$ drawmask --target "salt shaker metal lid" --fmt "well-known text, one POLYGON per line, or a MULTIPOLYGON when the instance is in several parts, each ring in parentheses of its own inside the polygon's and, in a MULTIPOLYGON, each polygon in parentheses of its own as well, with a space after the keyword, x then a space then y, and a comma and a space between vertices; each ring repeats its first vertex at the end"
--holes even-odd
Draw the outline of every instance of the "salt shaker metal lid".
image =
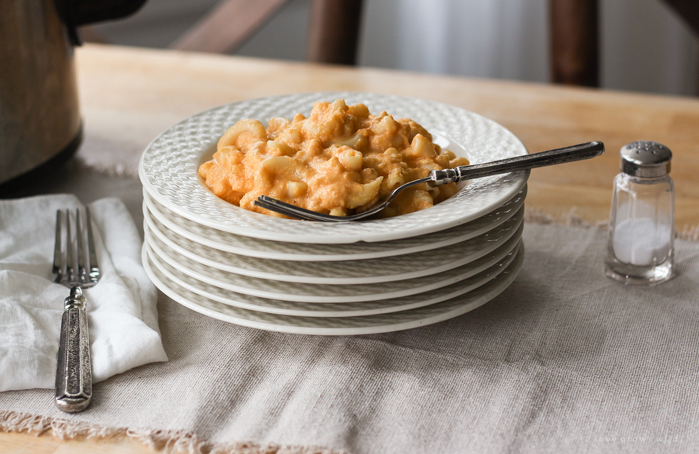
POLYGON ((657 178, 665 176, 670 172, 672 155, 670 149, 664 145, 653 141, 638 141, 627 144, 621 148, 621 161, 620 168, 622 172, 631 176, 642 178, 657 178))

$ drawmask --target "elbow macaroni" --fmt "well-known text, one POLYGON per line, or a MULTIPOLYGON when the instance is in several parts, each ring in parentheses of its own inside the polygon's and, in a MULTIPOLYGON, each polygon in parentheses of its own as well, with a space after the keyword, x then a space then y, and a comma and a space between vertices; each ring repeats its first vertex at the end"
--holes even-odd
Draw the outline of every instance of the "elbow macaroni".
MULTIPOLYGON (((238 121, 219 140, 213 159, 199 166, 199 174, 213 193, 224 200, 249 210, 282 216, 254 205, 254 201, 262 194, 315 211, 337 215, 346 215, 366 210, 403 183, 428 176, 429 171, 469 164, 467 160, 441 148, 432 142, 430 133, 410 119, 396 119, 384 112, 373 116, 363 104, 349 106, 341 99, 332 103, 324 102, 315 103, 309 119, 298 113, 293 119, 272 118, 266 129, 259 121, 250 119, 238 121)), ((424 209, 449 197, 457 191, 456 184, 433 187, 423 184, 405 190, 383 211, 383 216, 394 216, 424 209)))

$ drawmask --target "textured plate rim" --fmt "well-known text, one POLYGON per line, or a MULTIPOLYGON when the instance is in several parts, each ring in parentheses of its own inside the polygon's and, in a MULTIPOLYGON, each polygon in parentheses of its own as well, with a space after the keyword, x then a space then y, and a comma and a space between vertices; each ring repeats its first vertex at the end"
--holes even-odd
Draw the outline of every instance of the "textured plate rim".
MULTIPOLYGON (((249 257, 277 260, 305 262, 307 261, 328 262, 372 259, 390 257, 425 251, 456 244, 478 236, 501 225, 515 215, 524 203, 528 189, 526 184, 521 190, 521 201, 516 201, 506 214, 501 216, 491 223, 480 228, 446 240, 429 242, 419 245, 394 248, 376 252, 363 252, 339 254, 282 253, 273 251, 263 251, 234 246, 201 235, 175 223, 166 217, 144 189, 143 217, 151 216, 166 227, 177 234, 189 240, 211 248, 249 257)), ((499 210, 519 195, 519 191, 514 197, 484 216, 488 216, 499 210)), ((335 246, 352 246, 355 242, 350 244, 339 244, 335 246)), ((327 245, 311 244, 311 246, 329 246, 327 245)), ((434 232, 423 237, 440 233, 434 232)), ((407 239, 393 240, 399 242, 407 239)), ((305 243, 291 243, 300 245, 305 243)), ((172 215, 178 216, 173 211, 172 215)), ((363 243, 367 244, 378 244, 376 243, 363 243)), ((234 234, 221 231, 223 233, 234 234)))
MULTIPOLYGON (((152 220, 144 216, 144 237, 152 245, 151 238, 155 238, 176 253, 202 265, 230 273, 255 278, 295 283, 335 285, 351 285, 372 284, 417 278, 436 274, 456 268, 475 260, 497 248, 496 243, 493 239, 487 240, 482 237, 489 235, 497 234, 499 243, 504 244, 516 233, 523 220, 524 208, 520 207, 515 214, 505 222, 482 234, 464 241, 443 247, 445 249, 459 246, 463 243, 477 241, 485 244, 492 243, 492 247, 471 255, 461 256, 452 261, 440 260, 440 265, 423 268, 419 267, 409 272, 394 274, 353 277, 328 277, 304 275, 278 274, 245 269, 220 263, 188 249, 170 239, 156 226, 152 225, 152 220)), ((396 257, 385 257, 369 260, 413 260, 417 261, 416 254, 431 254, 432 250, 427 250, 396 257)), ((304 262, 304 265, 315 263, 321 263, 326 267, 331 267, 344 262, 334 262, 328 263, 322 262, 304 262)), ((362 260, 351 260, 348 262, 356 262, 357 266, 362 266, 362 260)))
MULTIPOLYGON (((360 295, 308 295, 271 293, 257 288, 252 289, 239 287, 233 284, 227 284, 202 274, 183 265, 147 241, 144 241, 149 254, 155 254, 158 260, 162 259, 174 268, 193 278, 222 289, 264 298, 283 300, 287 301, 325 304, 358 302, 397 298, 412 295, 447 286, 470 277, 493 265, 506 256, 510 251, 514 249, 521 238, 523 224, 522 222, 513 235, 506 241, 471 262, 446 272, 452 274, 464 267, 476 262, 481 261, 476 267, 458 275, 431 282, 421 286, 389 291, 381 294, 376 293, 360 295)), ((285 284, 310 287, 324 284, 286 283, 285 284)), ((337 285, 342 288, 345 285, 337 285)), ((430 276, 420 278, 425 279, 430 276)))
MULTIPOLYGON (((522 246, 521 239, 516 247, 501 260, 495 264, 479 273, 453 285, 460 285, 457 289, 443 295, 405 304, 400 304, 401 298, 397 298, 396 304, 372 309, 362 309, 338 311, 337 307, 344 304, 356 306, 360 306, 365 303, 340 303, 327 305, 300 303, 313 306, 319 310, 310 311, 299 309, 276 308, 272 306, 262 306, 229 298, 223 298, 194 286, 179 279, 150 258, 143 247, 142 258, 145 267, 155 268, 168 279, 189 291, 216 302, 238 308, 243 309, 280 315, 327 318, 379 315, 414 309, 434 304, 461 296, 485 284, 503 272, 515 258, 522 246)), ((283 302, 289 304, 298 304, 293 302, 283 302)), ((385 300, 387 304, 393 300, 385 300)), ((236 293, 236 296, 245 296, 236 293)))
MULTIPOLYGON (((424 222, 438 218, 439 213, 452 213, 460 210, 452 204, 464 203, 458 195, 468 190, 464 187, 453 197, 426 210, 392 218, 360 222, 362 227, 351 227, 343 230, 339 227, 357 223, 328 223, 301 221, 277 218, 257 213, 252 213, 223 201, 204 188, 192 174, 186 182, 189 188, 179 190, 179 194, 188 193, 195 194, 212 209, 218 210, 230 219, 244 219, 236 225, 210 218, 179 205, 163 194, 151 182, 145 170, 145 164, 150 151, 168 141, 178 128, 184 128, 190 122, 198 121, 219 111, 232 108, 251 109, 258 103, 273 103, 290 98, 305 106, 312 100, 346 98, 352 103, 374 98, 367 104, 395 102, 412 103, 417 114, 410 117, 419 122, 427 124, 419 115, 420 106, 433 106, 471 117, 499 131, 501 137, 506 137, 518 150, 513 156, 527 154, 526 147, 513 133, 494 121, 477 114, 458 107, 417 98, 356 92, 318 92, 265 97, 228 104, 207 110, 183 120, 161 134, 146 148, 139 161, 139 176, 146 191, 161 204, 179 215, 206 226, 240 235, 263 239, 292 242, 335 244, 351 243, 359 241, 375 242, 391 240, 426 234, 456 226, 486 214, 516 195, 526 182, 530 171, 523 171, 483 179, 474 186, 480 189, 491 183, 500 188, 504 188, 498 199, 440 223, 429 224, 424 222), (296 229, 293 224, 300 222, 313 224, 313 234, 296 229), (397 230, 393 226, 402 224, 404 228, 397 230), (379 224, 383 224, 384 229, 375 229, 379 224), (250 227, 250 222, 258 224, 250 227)), ((210 148, 223 133, 219 132, 206 145, 196 144, 191 147, 210 148)), ((198 148, 189 159, 198 163, 204 152, 198 148)), ((437 134, 440 128, 435 128, 428 124, 427 128, 437 134)), ((236 120, 247 116, 243 115, 230 120, 227 124, 231 125, 236 120)), ((465 140, 455 140, 457 144, 465 140)), ((470 190, 475 190, 472 182, 470 190)), ((375 105, 369 109, 377 110, 375 105)), ((477 159, 473 163, 483 162, 477 159)))
MULTIPOLYGON (((514 259, 504 271, 490 281, 468 293, 457 298, 463 299, 478 294, 476 298, 443 313, 423 318, 391 324, 363 327, 330 328, 282 325, 249 320, 224 314, 201 306, 188 300, 167 286, 151 273, 149 277, 160 284, 159 288, 162 293, 177 303, 203 315, 229 323, 268 331, 307 335, 363 335, 384 333, 405 330, 430 325, 457 317, 473 310, 492 300, 509 287, 522 269, 524 257, 524 248, 522 244, 514 259)), ((417 308, 412 311, 418 311, 425 308, 417 308)), ((448 300, 433 306, 445 303, 452 300, 448 300)), ((213 302, 217 305, 225 305, 221 303, 213 302)), ((411 312, 402 310, 403 314, 411 312)), ((279 316, 284 317, 295 318, 292 316, 279 316)))

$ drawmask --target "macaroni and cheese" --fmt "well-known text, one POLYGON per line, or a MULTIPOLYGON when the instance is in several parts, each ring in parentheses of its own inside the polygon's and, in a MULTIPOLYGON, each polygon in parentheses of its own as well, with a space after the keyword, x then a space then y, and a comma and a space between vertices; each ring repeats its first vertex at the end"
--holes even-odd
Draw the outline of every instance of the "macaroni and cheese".
MULTIPOLYGON (((431 135, 420 125, 409 119, 395 119, 385 112, 373 116, 364 104, 348 105, 342 99, 331 102, 314 103, 310 118, 298 113, 293 119, 272 118, 266 128, 258 120, 248 119, 239 121, 228 130, 219 141, 213 159, 199 166, 199 174, 213 193, 226 201, 252 211, 282 216, 254 205, 254 201, 262 194, 314 211, 342 216, 366 210, 404 183, 427 176, 429 171, 469 164, 467 160, 433 143, 431 135)), ((434 187, 423 184, 405 190, 383 211, 382 216, 393 216, 425 209, 453 195, 457 190, 455 183, 434 187)))

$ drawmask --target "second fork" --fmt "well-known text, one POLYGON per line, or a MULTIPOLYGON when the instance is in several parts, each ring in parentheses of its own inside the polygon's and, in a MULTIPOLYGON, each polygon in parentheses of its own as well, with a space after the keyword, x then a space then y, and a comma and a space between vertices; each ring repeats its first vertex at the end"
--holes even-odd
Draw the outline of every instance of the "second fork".
POLYGON ((56 276, 56 282, 70 288, 70 295, 64 300, 64 312, 62 318, 57 364, 55 401, 58 408, 66 412, 76 412, 84 410, 90 403, 92 395, 92 378, 90 348, 85 300, 82 289, 95 285, 100 277, 91 225, 90 212, 86 207, 84 221, 78 208, 75 212, 75 229, 71 228, 71 216, 69 210, 57 212, 53 271, 56 276))

